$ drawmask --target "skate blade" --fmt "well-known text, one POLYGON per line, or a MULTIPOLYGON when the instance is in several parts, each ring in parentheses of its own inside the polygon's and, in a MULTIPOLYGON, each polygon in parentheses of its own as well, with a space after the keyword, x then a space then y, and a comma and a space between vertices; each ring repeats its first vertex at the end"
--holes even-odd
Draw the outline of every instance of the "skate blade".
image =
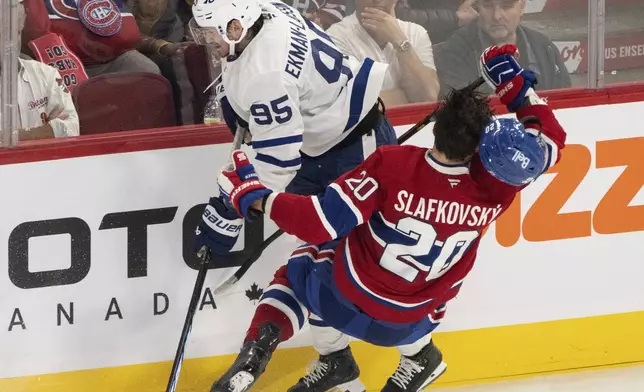
POLYGON ((432 373, 425 382, 417 391, 418 392, 424 391, 426 387, 427 387, 440 377, 443 373, 444 374, 447 368, 447 364, 443 361, 432 373))
POLYGON ((358 377, 357 379, 351 381, 337 386, 327 391, 328 392, 366 392, 366 388, 364 384, 363 384, 358 377))

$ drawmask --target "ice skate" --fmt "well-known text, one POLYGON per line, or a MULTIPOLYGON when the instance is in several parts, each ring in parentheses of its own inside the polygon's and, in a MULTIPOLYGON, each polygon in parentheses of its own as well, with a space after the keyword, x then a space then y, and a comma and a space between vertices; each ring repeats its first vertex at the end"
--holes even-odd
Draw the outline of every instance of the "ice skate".
POLYGON ((417 354, 411 357, 402 356, 398 367, 394 374, 389 378, 382 392, 415 392, 420 391, 433 382, 445 372, 447 365, 442 360, 442 352, 431 342, 417 354))
POLYGON ((307 371, 307 375, 301 378, 297 384, 288 389, 288 392, 325 392, 329 391, 352 392, 363 392, 367 390, 359 379, 360 372, 358 366, 353 357, 349 346, 344 349, 327 355, 320 355, 319 359, 313 363, 307 371))
POLYGON ((212 385, 211 392, 243 392, 248 391, 264 371, 272 356, 272 352, 279 343, 280 330, 277 326, 268 323, 261 326, 258 340, 246 342, 237 358, 228 371, 218 380, 212 385))

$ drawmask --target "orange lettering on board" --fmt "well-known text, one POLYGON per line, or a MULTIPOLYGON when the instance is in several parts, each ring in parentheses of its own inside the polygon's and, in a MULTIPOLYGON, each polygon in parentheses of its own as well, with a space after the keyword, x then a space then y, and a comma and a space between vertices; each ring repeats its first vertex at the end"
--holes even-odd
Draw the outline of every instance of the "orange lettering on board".
POLYGON ((596 147, 597 151, 596 164, 597 168, 627 166, 623 172, 597 205, 593 219, 593 225, 596 232, 600 234, 610 234, 640 231, 644 231, 644 205, 633 206, 629 207, 628 205, 644 185, 644 137, 637 138, 610 140, 597 142, 596 147))
POLYGON ((519 192, 516 196, 512 204, 508 208, 496 221, 496 237, 497 241, 501 246, 510 247, 514 245, 519 241, 521 234, 521 195, 519 192))
POLYGON ((522 229, 524 238, 528 241, 535 242, 584 237, 590 236, 592 232, 591 222, 592 216, 592 211, 584 211, 568 213, 558 213, 584 179, 591 166, 591 154, 587 147, 580 145, 568 145, 562 152, 562 156, 560 162, 549 170, 548 173, 558 173, 535 202, 525 215, 522 229))

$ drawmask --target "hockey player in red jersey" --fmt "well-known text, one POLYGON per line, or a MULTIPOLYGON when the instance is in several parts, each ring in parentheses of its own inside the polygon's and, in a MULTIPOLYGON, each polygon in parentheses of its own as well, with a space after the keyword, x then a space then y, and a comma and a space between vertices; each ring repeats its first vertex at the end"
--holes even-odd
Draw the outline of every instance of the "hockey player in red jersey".
MULTIPOLYGON (((252 210, 264 212, 283 230, 309 243, 295 251, 286 265, 279 269, 258 305, 241 352, 229 370, 213 386, 211 391, 247 391, 263 372, 275 348, 303 327, 306 318, 314 328, 334 327, 327 333, 313 333, 314 343, 321 355, 315 367, 289 391, 323 392, 336 387, 342 391, 359 392, 365 389, 358 379, 359 371, 350 353, 347 335, 381 346, 396 346, 402 354, 399 365, 382 390, 387 392, 420 391, 439 377, 446 369, 441 353, 431 340, 431 334, 444 315, 446 303, 456 295, 474 263, 482 232, 508 208, 517 193, 558 161, 566 136, 553 113, 532 87, 536 83, 535 74, 522 68, 515 59, 516 46, 489 47, 481 57, 481 73, 495 89, 501 100, 518 119, 493 118, 486 98, 470 87, 455 91, 441 105, 434 128, 435 143, 432 149, 409 146, 381 147, 363 163, 328 186, 324 194, 310 197, 274 192, 264 187, 244 153, 238 150, 232 154, 236 170, 223 172, 219 182, 236 211, 248 219, 252 210)), ((222 230, 228 241, 235 236, 222 230)), ((215 220, 225 224, 224 216, 215 220)))

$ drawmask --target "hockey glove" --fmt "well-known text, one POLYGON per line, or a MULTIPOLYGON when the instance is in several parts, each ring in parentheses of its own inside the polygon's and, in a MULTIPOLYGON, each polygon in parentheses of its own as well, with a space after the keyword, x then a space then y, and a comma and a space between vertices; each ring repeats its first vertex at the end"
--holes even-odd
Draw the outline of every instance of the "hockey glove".
POLYGON ((229 190, 229 198, 230 202, 237 212, 248 220, 252 220, 258 215, 249 208, 256 201, 262 199, 273 191, 268 189, 260 182, 253 166, 244 152, 240 150, 235 150, 232 155, 233 165, 233 170, 223 170, 222 175, 230 181, 230 185, 224 183, 223 179, 220 179, 220 189, 224 194, 232 185, 232 190, 229 190))
POLYGON ((243 226, 243 220, 234 209, 227 207, 220 198, 210 198, 209 203, 205 209, 200 222, 195 232, 196 236, 195 243, 195 251, 199 252, 203 246, 207 247, 213 254, 221 255, 225 255, 232 249, 235 244, 243 226))
POLYGON ((515 45, 504 45, 500 47, 492 46, 486 49, 481 56, 479 64, 481 74, 490 86, 494 88, 502 103, 505 104, 510 112, 515 112, 523 104, 528 90, 534 86, 537 82, 535 73, 531 71, 523 69, 517 61, 519 55, 519 51, 515 45))
POLYGON ((219 172, 217 183, 219 190, 219 197, 228 208, 236 212, 236 210, 230 199, 230 194, 233 190, 235 186, 229 177, 229 173, 234 172, 234 168, 232 165, 228 165, 219 172))

